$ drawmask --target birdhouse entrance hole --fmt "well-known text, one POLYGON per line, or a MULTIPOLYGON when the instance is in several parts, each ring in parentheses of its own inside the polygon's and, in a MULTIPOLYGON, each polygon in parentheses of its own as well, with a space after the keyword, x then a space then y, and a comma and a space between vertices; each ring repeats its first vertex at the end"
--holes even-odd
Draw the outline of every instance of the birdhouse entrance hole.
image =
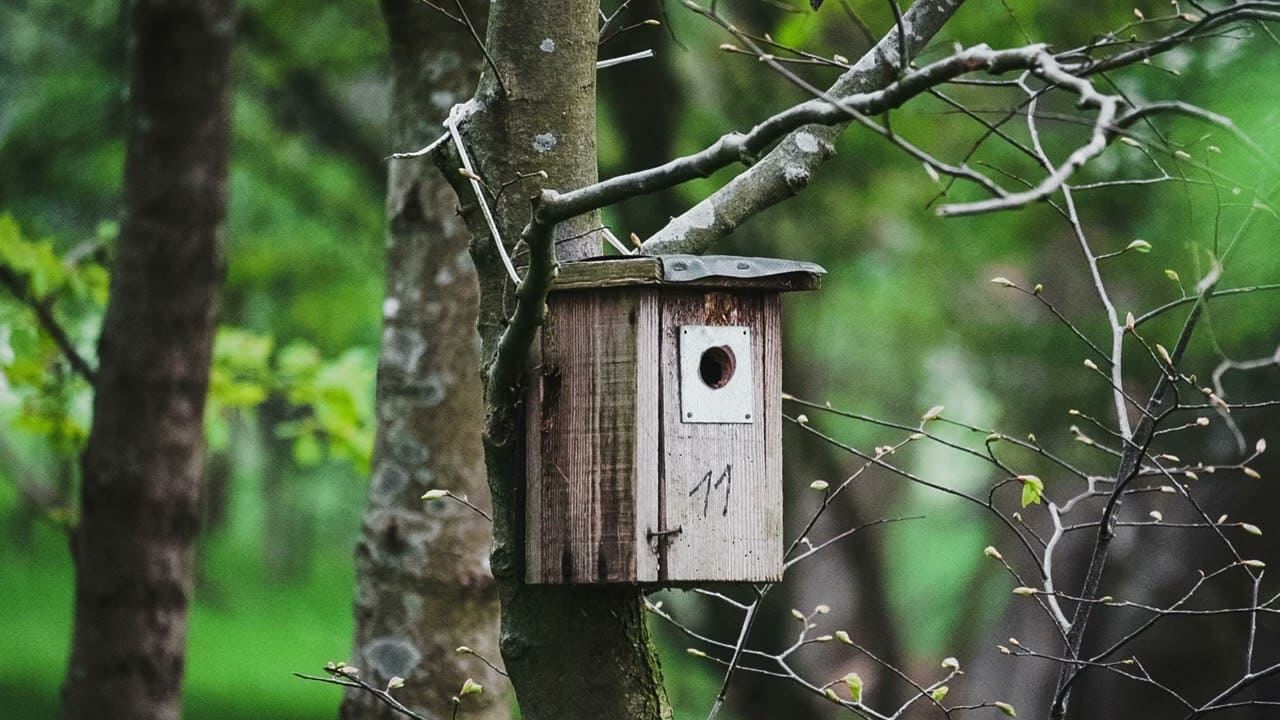
POLYGON ((707 348, 703 353, 699 365, 699 374, 704 383, 712 389, 718 389, 724 387, 732 378, 735 368, 735 358, 732 350, 728 345, 707 348))

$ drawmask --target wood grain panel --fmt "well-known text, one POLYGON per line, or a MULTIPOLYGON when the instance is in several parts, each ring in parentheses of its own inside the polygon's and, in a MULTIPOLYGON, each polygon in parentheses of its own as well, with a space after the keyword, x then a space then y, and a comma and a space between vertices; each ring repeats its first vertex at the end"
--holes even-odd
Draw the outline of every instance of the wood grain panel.
POLYGON ((542 366, 530 390, 526 516, 526 581, 536 583, 588 583, 633 582, 637 579, 637 537, 647 531, 637 519, 636 452, 648 440, 639 432, 637 329, 641 324, 642 291, 609 289, 586 292, 564 292, 551 295, 549 317, 542 334, 542 366))
POLYGON ((635 523, 636 573, 635 579, 640 582, 656 582, 659 578, 659 542, 650 538, 650 533, 660 529, 660 505, 659 464, 661 416, 659 410, 660 386, 660 295, 655 290, 638 290, 638 320, 636 328, 637 383, 636 388, 636 428, 634 474, 636 525, 635 523))
POLYGON ((662 467, 665 492, 663 504, 665 527, 682 529, 663 543, 661 578, 665 581, 764 581, 781 579, 782 564, 781 451, 780 427, 781 355, 779 346, 780 298, 774 294, 666 290, 661 299, 662 467), (750 424, 683 423, 680 416, 679 327, 687 325, 742 325, 751 328, 751 355, 756 385, 753 414, 759 420, 750 424))

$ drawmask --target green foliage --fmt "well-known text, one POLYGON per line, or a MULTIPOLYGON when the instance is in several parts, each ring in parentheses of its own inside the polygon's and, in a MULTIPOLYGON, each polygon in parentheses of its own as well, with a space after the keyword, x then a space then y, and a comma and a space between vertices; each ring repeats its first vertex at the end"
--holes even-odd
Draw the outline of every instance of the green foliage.
MULTIPOLYGON (((280 673, 348 652, 351 569, 348 551, 318 553, 326 568, 302 586, 274 585, 258 563, 269 523, 266 493, 255 490, 264 476, 297 477, 292 457, 275 460, 276 444, 254 441, 263 401, 282 405, 295 452, 303 460, 340 459, 307 468, 297 484, 306 500, 293 503, 289 512, 329 532, 301 535, 289 552, 305 555, 311 542, 346 549, 353 541, 371 443, 374 351, 379 335, 382 257, 386 39, 376 2, 318 7, 249 0, 241 4, 237 31, 234 136, 226 255, 229 269, 220 318, 225 325, 216 347, 207 429, 212 463, 241 467, 232 482, 226 526, 203 541, 201 552, 217 556, 206 569, 215 584, 198 588, 191 629, 187 717, 315 717, 333 709, 338 691, 292 683, 280 673)), ((122 5, 116 0, 90 0, 72 5, 46 0, 0 3, 0 198, 8 215, 0 223, 0 258, 30 275, 83 356, 92 363, 120 210, 127 96, 122 5)), ((70 577, 65 540, 41 525, 44 552, 10 552, 7 521, 16 515, 8 456, 0 456, 0 504, 5 551, 0 554, 0 596, 11 609, 5 632, 21 651, 0 667, 0 715, 52 717, 66 657, 70 577)), ((73 466, 91 419, 91 395, 23 304, 0 286, 0 433, 31 466, 30 482, 52 482, 54 467, 73 466)))
POLYGON ((1021 507, 1025 509, 1028 505, 1035 504, 1040 504, 1042 500, 1044 488, 1044 483, 1040 478, 1034 475, 1023 475, 1016 479, 1022 484, 1021 497, 1021 507))
POLYGON ((216 339, 206 420, 211 448, 226 451, 232 414, 251 412, 274 395, 289 404, 293 418, 276 424, 276 435, 293 440, 293 460, 303 467, 317 464, 327 456, 351 462, 362 475, 368 471, 373 442, 374 424, 372 401, 376 363, 373 354, 364 348, 351 348, 333 360, 326 360, 315 347, 298 339, 275 352, 273 338, 241 329, 221 328, 216 339))
MULTIPOLYGON (((279 424, 274 431, 293 440, 295 460, 302 465, 315 465, 327 456, 351 462, 361 475, 367 472, 372 449, 374 425, 372 402, 376 360, 372 352, 364 348, 350 348, 328 361, 312 344, 296 339, 276 353, 272 336, 226 327, 219 330, 215 346, 206 419, 208 440, 212 451, 226 451, 232 411, 251 412, 275 393, 289 405, 296 418, 279 424)), ((88 435, 89 385, 69 372, 65 356, 27 306, 11 290, 0 297, 0 385, 22 401, 15 427, 46 438, 63 452, 77 452, 88 435)), ((11 215, 0 215, 0 269, 14 277, 31 301, 44 307, 71 310, 57 318, 70 330, 95 331, 106 303, 109 280, 107 271, 98 263, 72 260, 59 254, 52 241, 27 239, 11 215)), ((111 240, 115 229, 107 225, 101 232, 104 240, 111 240)))
MULTIPOLYGON (((6 280, 0 291, 0 391, 19 402, 19 411, 14 421, 17 428, 41 436, 62 453, 79 448, 88 433, 88 384, 72 372, 65 356, 35 312, 37 306, 47 311, 60 323, 70 323, 71 329, 93 331, 99 324, 108 291, 108 275, 102 266, 88 259, 73 259, 60 255, 50 239, 34 240, 26 236, 10 214, 0 214, 0 273, 6 280)), ((86 347, 77 347, 77 351, 92 358, 86 347)))
POLYGON ((58 254, 50 240, 33 241, 24 237, 15 219, 9 214, 0 215, 0 265, 21 277, 30 293, 42 302, 52 303, 65 296, 74 299, 91 298, 98 305, 106 304, 107 278, 105 271, 96 264, 81 265, 67 262, 58 254))
POLYGON ((361 473, 367 473, 373 445, 374 422, 372 401, 377 360, 372 352, 363 348, 351 348, 332 361, 323 361, 314 347, 296 341, 282 350, 278 362, 280 376, 287 390, 286 396, 293 405, 311 408, 310 416, 288 427, 281 425, 276 430, 283 435, 295 437, 295 459, 302 465, 315 464, 320 458, 320 439, 327 440, 330 455, 352 461, 361 473), (304 449, 299 450, 299 443, 305 442, 304 449))

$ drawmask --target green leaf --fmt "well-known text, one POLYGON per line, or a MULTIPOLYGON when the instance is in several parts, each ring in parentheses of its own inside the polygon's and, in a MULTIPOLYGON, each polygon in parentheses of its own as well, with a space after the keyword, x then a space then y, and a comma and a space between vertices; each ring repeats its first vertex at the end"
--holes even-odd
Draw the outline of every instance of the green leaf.
POLYGON ((863 691, 863 679, 856 673, 850 673, 842 678, 849 690, 850 696, 854 703, 861 703, 863 691))
POLYGON ((269 336, 237 328, 223 327, 218 330, 215 342, 214 362, 231 372, 242 375, 251 375, 264 379, 269 372, 270 360, 275 341, 269 336))
POLYGON ((1029 505, 1033 503, 1037 504, 1041 503, 1044 489, 1043 481, 1035 475, 1022 475, 1015 478, 1022 483, 1021 503, 1021 507, 1025 508, 1029 505))
POLYGON ((323 451, 319 442, 313 434, 306 433, 298 436, 294 443, 293 450, 295 462, 303 466, 317 465, 323 457, 323 451))
POLYGON ((300 341, 293 341, 281 349, 276 361, 277 366, 281 374, 293 378, 312 375, 320 364, 321 360, 319 351, 311 344, 300 341))
POLYGON ((1007 716, 1012 717, 1016 717, 1016 712, 1013 706, 1006 702, 995 702, 994 706, 1007 716))

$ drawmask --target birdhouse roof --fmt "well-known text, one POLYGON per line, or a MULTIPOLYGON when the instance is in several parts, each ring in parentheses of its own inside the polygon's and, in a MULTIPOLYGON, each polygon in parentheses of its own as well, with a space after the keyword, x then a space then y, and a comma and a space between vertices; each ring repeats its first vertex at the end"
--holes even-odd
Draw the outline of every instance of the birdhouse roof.
POLYGON ((666 286, 754 290, 779 292, 816 290, 826 270, 815 263, 773 258, 714 255, 681 255, 637 256, 603 257, 561 264, 552 291, 627 286, 666 286))

